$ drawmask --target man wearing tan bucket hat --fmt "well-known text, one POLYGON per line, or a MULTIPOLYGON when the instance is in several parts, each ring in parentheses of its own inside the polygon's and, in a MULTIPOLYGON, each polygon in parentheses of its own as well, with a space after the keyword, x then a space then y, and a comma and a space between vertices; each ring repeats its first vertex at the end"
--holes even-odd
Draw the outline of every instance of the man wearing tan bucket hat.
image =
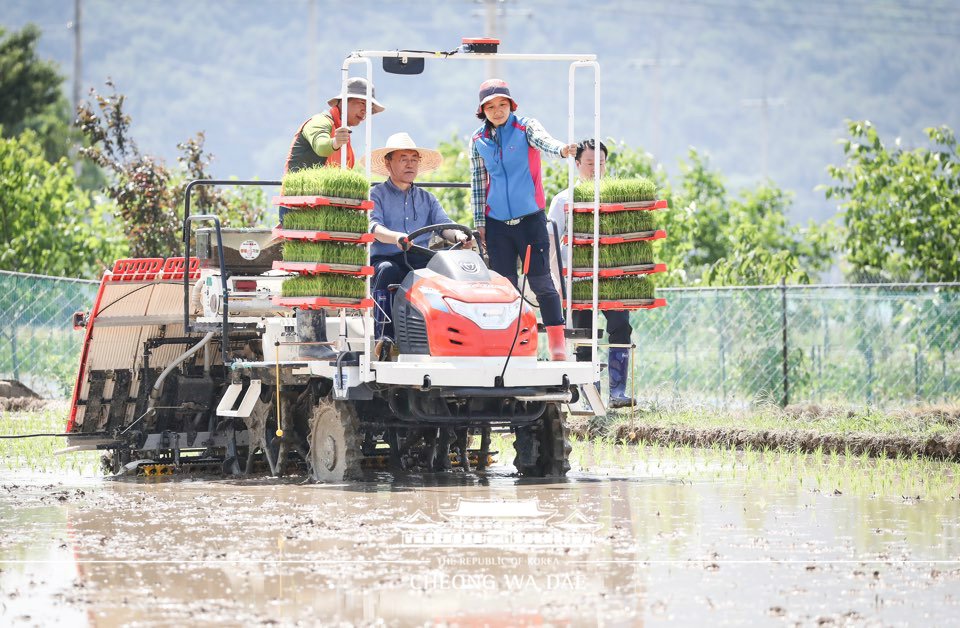
MULTIPOLYGON (((434 195, 413 183, 419 174, 435 170, 443 162, 439 151, 418 147, 409 135, 401 132, 390 136, 384 147, 371 151, 371 173, 387 176, 387 180, 375 186, 371 192, 374 208, 369 216, 376 241, 371 246, 371 264, 376 269, 372 285, 372 294, 376 304, 375 313, 377 336, 393 336, 393 326, 390 320, 393 302, 387 286, 400 283, 410 270, 427 267, 428 258, 409 251, 405 259, 399 243, 409 233, 426 226, 452 222, 434 195)), ((444 230, 442 236, 453 242, 466 241, 467 237, 460 231, 444 230)), ((412 242, 427 249, 431 235, 423 234, 412 242)))
MULTIPOLYGON (((360 77, 354 77, 347 80, 344 91, 328 100, 329 110, 313 115, 300 126, 291 143, 285 164, 284 173, 309 167, 327 165, 338 167, 341 165, 341 150, 347 150, 347 168, 353 168, 355 159, 350 139, 350 127, 359 125, 366 118, 367 80, 360 77), (342 124, 342 100, 344 95, 348 97, 347 106, 346 124, 342 124)), ((375 90, 370 85, 372 114, 380 113, 386 109, 375 98, 375 90)))

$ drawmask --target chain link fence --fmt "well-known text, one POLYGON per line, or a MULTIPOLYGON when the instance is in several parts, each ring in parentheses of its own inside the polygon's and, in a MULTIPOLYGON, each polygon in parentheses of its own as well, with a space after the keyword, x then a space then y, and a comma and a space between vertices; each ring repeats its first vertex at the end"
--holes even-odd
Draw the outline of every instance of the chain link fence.
MULTIPOLYGON (((960 400, 960 284, 774 286, 659 290, 669 306, 630 314, 634 326, 636 391, 639 398, 743 406, 761 399, 778 403, 836 403, 875 405, 929 403, 960 400)), ((91 308, 98 282, 49 277, 0 271, 0 379, 17 379, 46 397, 61 398, 71 394, 83 335, 72 328, 72 313, 91 308)))
POLYGON ((89 310, 96 295, 98 282, 0 271, 0 379, 16 379, 42 396, 48 398, 64 398, 72 394, 84 332, 73 330, 72 319, 74 312, 89 310))
POLYGON ((769 286, 695 289, 664 289, 657 292, 669 302, 667 308, 633 313, 636 386, 641 397, 734 405, 766 400, 778 403, 838 403, 862 405, 897 405, 956 401, 960 396, 960 284, 867 284, 855 285, 769 286))

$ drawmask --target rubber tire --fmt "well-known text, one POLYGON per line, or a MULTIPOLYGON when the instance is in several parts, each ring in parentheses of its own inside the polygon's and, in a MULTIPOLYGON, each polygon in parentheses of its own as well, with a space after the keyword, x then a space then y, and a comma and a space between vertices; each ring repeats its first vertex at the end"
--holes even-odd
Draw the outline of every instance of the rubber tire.
MULTIPOLYGON (((519 465, 519 453, 514 463, 521 476, 530 477, 564 477, 570 469, 569 457, 572 449, 568 436, 568 431, 563 421, 563 417, 559 404, 548 404, 537 426, 530 431, 529 435, 533 440, 531 444, 534 448, 533 457, 535 463, 531 465, 519 465)), ((523 432, 518 429, 514 446, 517 451, 522 447, 521 439, 526 437, 522 436, 523 432)))
POLYGON ((349 479, 355 479, 360 477, 362 460, 360 422, 354 405, 348 402, 336 401, 329 399, 323 399, 314 407, 310 418, 309 457, 311 478, 318 482, 339 482, 349 479))

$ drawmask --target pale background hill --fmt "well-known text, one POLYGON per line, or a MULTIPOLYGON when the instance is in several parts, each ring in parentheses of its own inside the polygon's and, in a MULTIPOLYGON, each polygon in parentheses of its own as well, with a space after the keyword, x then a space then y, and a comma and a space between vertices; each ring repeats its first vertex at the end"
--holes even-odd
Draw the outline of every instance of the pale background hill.
MULTIPOLYGON (((843 159, 835 140, 843 135, 845 118, 869 118, 888 139, 900 135, 907 145, 921 141, 923 127, 944 124, 960 129, 960 3, 877 0, 784 2, 727 0, 615 1, 511 0, 502 5, 501 32, 504 52, 597 52, 603 67, 603 133, 652 151, 671 173, 690 145, 706 151, 734 188, 762 179, 762 110, 745 99, 774 99, 769 110, 769 178, 797 194, 794 219, 827 218, 834 210, 813 187, 827 181, 825 166, 843 159), (660 61, 660 104, 657 124, 657 74, 649 63, 660 61)), ((84 86, 101 88, 108 75, 126 95, 140 149, 175 161, 176 143, 203 129, 216 159, 211 169, 215 176, 278 178, 293 130, 324 100, 338 90, 341 59, 353 48, 452 50, 463 36, 484 34, 483 4, 462 0, 406 2, 317 2, 317 60, 309 63, 308 0, 269 2, 167 0, 163 2, 84 0, 84 86), (311 94, 310 67, 315 68, 315 93, 311 94)), ((391 132, 407 130, 423 145, 469 133, 475 126, 476 87, 484 77, 483 63, 434 62, 421 77, 376 76, 378 95, 389 110, 376 118, 373 143, 380 145, 391 132)), ((59 61, 69 93, 73 54, 73 0, 5 0, 0 7, 0 25, 9 30, 33 21, 44 30, 39 54, 59 61)), ((555 135, 566 133, 566 66, 509 64, 502 69, 525 113, 537 116, 555 135)), ((590 78, 580 81, 578 136, 586 135, 591 123, 590 78)), ((362 126, 356 144, 362 149, 362 126)))

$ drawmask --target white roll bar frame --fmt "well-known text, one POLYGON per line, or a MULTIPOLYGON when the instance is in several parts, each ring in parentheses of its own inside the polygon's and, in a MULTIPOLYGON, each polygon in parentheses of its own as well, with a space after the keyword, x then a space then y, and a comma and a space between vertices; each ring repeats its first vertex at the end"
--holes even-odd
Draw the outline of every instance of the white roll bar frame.
MULTIPOLYGON (((574 143, 575 79, 576 68, 591 66, 594 70, 594 138, 596 146, 600 146, 600 67, 595 55, 499 53, 442 53, 394 51, 353 51, 344 61, 342 66, 341 111, 341 124, 346 124, 348 100, 346 90, 350 66, 359 63, 366 64, 367 83, 365 146, 365 166, 367 178, 371 175, 372 134, 373 58, 410 58, 483 61, 493 58, 508 61, 519 61, 570 62, 569 74, 568 144, 574 143)), ((595 379, 599 379, 600 371, 597 355, 597 328, 599 240, 599 159, 594 160, 594 215, 591 358, 595 379)), ((564 232, 568 242, 568 271, 566 281, 567 300, 566 317, 566 328, 572 328, 572 261, 573 239, 572 225, 573 207, 573 188, 576 172, 574 159, 571 155, 568 159, 568 185, 569 194, 564 232)), ((364 309, 363 320, 364 333, 363 344, 364 348, 360 360, 360 381, 370 381, 370 345, 373 328, 370 311, 364 309)), ((341 153, 341 167, 346 168, 346 151, 341 153)), ((367 292, 370 292, 371 276, 366 276, 367 292)), ((370 246, 368 242, 367 249, 369 258, 370 246)))

